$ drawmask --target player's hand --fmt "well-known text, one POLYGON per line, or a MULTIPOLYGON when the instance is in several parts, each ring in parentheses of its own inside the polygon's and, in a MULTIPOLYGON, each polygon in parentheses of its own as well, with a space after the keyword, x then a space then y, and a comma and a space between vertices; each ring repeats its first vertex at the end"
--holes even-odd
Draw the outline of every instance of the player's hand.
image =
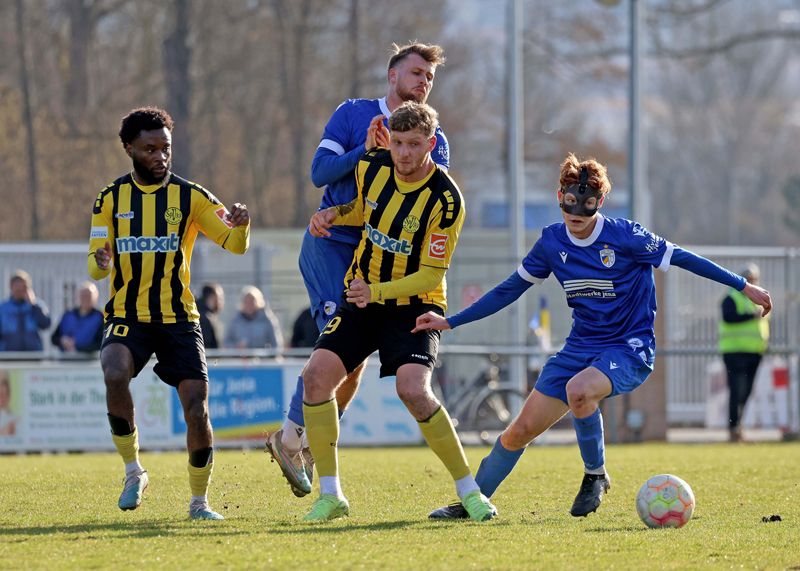
POLYGON ((249 224, 250 218, 246 204, 234 203, 226 217, 229 223, 234 227, 245 226, 249 224))
POLYGON ((761 316, 764 317, 768 315, 772 308, 772 303, 770 295, 768 291, 756 285, 749 283, 747 283, 742 291, 749 299, 762 308, 761 316))
POLYGON ((384 117, 382 114, 374 117, 371 121, 367 131, 367 135, 365 143, 365 148, 369 151, 378 147, 387 148, 389 147, 390 135, 388 128, 383 124, 384 117))
POLYGON ((365 308, 371 300, 371 292, 367 283, 363 279, 356 278, 351 282, 349 287, 346 292, 346 300, 351 303, 353 303, 360 308, 365 308))
POLYGON ((417 317, 416 327, 410 332, 415 333, 428 330, 449 330, 450 326, 446 318, 434 312, 430 311, 417 317))
POLYGON ((112 253, 110 243, 107 241, 103 247, 96 250, 94 254, 97 265, 99 269, 103 270, 107 270, 110 266, 112 253))
POLYGON ((309 225, 309 231, 313 237, 330 237, 330 233, 327 229, 331 227, 336 216, 335 208, 331 207, 323 210, 318 211, 311 217, 309 225))

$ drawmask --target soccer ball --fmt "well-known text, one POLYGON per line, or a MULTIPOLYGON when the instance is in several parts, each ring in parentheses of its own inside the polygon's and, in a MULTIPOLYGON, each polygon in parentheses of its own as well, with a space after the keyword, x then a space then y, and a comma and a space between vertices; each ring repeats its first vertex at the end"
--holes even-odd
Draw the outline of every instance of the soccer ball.
POLYGON ((670 474, 661 474, 649 478, 641 487, 636 498, 636 506, 638 514, 642 521, 651 528, 668 527, 679 528, 686 524, 691 518, 695 505, 695 499, 692 489, 685 481, 678 477, 670 474))

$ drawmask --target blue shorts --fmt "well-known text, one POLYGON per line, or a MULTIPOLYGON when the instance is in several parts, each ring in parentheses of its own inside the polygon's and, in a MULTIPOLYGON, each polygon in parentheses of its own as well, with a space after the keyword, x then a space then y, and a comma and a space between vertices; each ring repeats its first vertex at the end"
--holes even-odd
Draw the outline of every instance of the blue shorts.
POLYGON ((327 323, 335 314, 342 300, 344 292, 344 276, 352 263, 356 245, 323 238, 315 238, 306 230, 302 243, 299 260, 299 266, 310 300, 311 312, 316 322, 318 328, 321 332, 327 323))
POLYGON ((627 345, 622 345, 594 350, 574 347, 568 344, 560 351, 548 359, 535 385, 536 390, 548 396, 567 402, 566 386, 568 381, 578 373, 589 367, 597 368, 611 380, 612 392, 609 396, 630 393, 644 382, 653 370, 654 350, 642 351, 640 347, 635 350, 627 345))

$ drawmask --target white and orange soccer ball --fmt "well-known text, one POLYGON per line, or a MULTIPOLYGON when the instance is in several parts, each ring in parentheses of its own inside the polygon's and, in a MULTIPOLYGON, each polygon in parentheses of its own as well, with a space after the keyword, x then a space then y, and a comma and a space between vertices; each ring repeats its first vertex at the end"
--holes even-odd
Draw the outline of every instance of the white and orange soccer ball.
POLYGON ((692 516, 695 505, 695 497, 690 485, 680 478, 670 474, 661 474, 649 478, 641 487, 636 498, 636 506, 639 517, 648 526, 652 528, 672 527, 679 528, 686 524, 692 516))

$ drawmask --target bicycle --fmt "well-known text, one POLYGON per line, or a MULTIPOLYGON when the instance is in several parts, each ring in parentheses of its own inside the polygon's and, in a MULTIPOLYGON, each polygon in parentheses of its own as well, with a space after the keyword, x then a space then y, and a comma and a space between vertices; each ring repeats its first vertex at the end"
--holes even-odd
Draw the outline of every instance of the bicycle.
MULTIPOLYGON (((508 373, 497 364, 501 360, 497 354, 488 355, 489 364, 476 375, 472 380, 462 384, 450 394, 444 388, 438 373, 433 376, 433 388, 436 395, 446 406, 457 432, 462 433, 472 432, 477 434, 483 444, 493 444, 498 434, 504 430, 522 408, 528 394, 521 390, 508 379, 508 373)), ((441 369, 441 364, 437 364, 437 369, 441 369)))

